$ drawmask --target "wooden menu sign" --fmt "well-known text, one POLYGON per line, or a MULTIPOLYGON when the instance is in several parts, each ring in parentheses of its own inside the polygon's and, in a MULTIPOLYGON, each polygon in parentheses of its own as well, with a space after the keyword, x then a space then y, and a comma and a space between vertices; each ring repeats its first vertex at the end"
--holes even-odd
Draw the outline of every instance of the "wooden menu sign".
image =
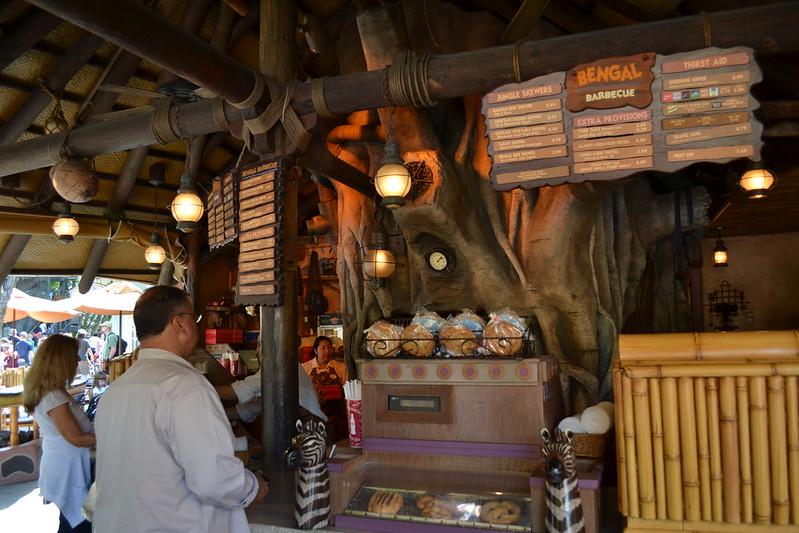
POLYGON ((233 173, 229 172, 221 176, 217 177, 213 180, 211 193, 208 200, 207 218, 209 247, 213 250, 234 240, 238 235, 237 223, 238 219, 238 208, 236 198, 236 185, 233 173))
POLYGON ((283 184, 278 175, 278 161, 266 161, 246 167, 241 172, 238 191, 239 211, 239 272, 235 300, 237 304, 274 306, 281 305, 283 293, 282 282, 282 262, 283 184))
POLYGON ((736 47, 728 49, 709 48, 693 52, 666 56, 649 53, 606 59, 576 66, 568 72, 557 72, 521 83, 504 85, 483 97, 483 108, 492 159, 491 182, 496 191, 621 178, 643 171, 673 172, 699 161, 725 162, 744 157, 759 160, 762 127, 752 113, 759 106, 750 93, 751 86, 763 79, 750 48, 736 47))

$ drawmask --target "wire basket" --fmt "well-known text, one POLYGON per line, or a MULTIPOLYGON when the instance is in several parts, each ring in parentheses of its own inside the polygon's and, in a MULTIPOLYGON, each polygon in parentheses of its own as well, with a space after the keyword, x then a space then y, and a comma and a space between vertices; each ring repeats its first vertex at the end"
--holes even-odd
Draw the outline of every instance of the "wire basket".
POLYGON ((574 433, 572 443, 576 456, 598 458, 603 457, 605 452, 607 439, 609 439, 610 431, 603 434, 574 433))

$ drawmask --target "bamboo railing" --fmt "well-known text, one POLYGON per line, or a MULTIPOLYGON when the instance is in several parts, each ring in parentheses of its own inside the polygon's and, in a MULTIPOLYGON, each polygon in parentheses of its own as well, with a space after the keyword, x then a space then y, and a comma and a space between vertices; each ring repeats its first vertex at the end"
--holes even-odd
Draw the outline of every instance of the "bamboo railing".
POLYGON ((647 335, 620 335, 618 356, 614 366, 614 385, 616 401, 617 455, 620 510, 628 519, 628 532, 669 529, 713 531, 799 531, 799 331, 792 331, 647 335))

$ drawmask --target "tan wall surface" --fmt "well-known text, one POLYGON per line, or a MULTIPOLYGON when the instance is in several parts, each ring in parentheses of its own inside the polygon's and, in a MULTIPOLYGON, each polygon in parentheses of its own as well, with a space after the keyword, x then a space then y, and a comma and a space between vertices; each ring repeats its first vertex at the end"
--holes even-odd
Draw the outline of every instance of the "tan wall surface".
MULTIPOLYGON (((702 270, 703 304, 708 304, 708 295, 719 287, 722 281, 726 280, 736 289, 744 292, 744 300, 749 302, 746 311, 733 322, 743 331, 794 329, 799 328, 799 233, 793 233, 725 238, 722 231, 722 237, 728 250, 729 266, 725 268, 713 267, 712 257, 717 237, 716 230, 708 230, 702 244, 704 263, 702 270)), ((706 331, 712 331, 709 312, 705 306, 704 322, 706 331)), ((712 324, 717 325, 721 322, 714 318, 712 324)))

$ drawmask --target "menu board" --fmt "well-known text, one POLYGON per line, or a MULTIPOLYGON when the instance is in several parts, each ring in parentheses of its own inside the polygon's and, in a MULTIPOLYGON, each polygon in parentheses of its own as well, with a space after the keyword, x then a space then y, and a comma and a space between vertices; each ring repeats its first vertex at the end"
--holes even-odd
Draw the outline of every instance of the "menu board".
POLYGON ((282 263, 283 183, 277 177, 278 161, 268 161, 246 167, 242 170, 238 188, 239 208, 239 270, 236 299, 236 304, 274 306, 281 305, 283 296, 282 277, 282 263))
POLYGON ((208 222, 208 237, 210 249, 214 249, 233 241, 237 236, 237 215, 236 186, 233 173, 229 172, 224 175, 217 177, 213 180, 211 193, 208 200, 207 218, 208 222))
POLYGON ((521 83, 504 85, 483 97, 483 108, 493 163, 490 175, 494 189, 535 188, 546 185, 617 179, 647 170, 673 172, 699 161, 725 162, 744 157, 759 160, 762 127, 752 113, 759 106, 750 93, 751 86, 761 80, 762 76, 750 48, 736 47, 728 49, 709 48, 694 52, 665 56, 649 53, 606 59, 576 66, 567 72, 557 72, 521 83))

